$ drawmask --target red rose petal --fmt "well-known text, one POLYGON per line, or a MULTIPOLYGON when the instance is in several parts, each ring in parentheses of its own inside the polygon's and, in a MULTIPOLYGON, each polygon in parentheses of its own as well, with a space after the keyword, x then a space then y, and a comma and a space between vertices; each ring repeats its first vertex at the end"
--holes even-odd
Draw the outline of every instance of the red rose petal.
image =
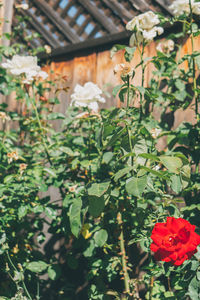
POLYGON ((185 260, 189 259, 197 252, 196 248, 200 243, 200 237, 195 231, 196 227, 188 222, 188 221, 181 218, 168 217, 166 223, 156 223, 152 231, 151 238, 153 241, 150 247, 151 251, 155 252, 154 256, 156 260, 159 260, 167 262, 171 262, 173 265, 178 266, 182 264, 185 260))

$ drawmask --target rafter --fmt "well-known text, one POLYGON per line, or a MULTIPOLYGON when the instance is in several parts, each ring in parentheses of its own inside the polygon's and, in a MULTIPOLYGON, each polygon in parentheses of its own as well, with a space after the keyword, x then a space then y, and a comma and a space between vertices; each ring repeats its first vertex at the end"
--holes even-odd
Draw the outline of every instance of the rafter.
POLYGON ((51 20, 51 21, 59 30, 65 37, 73 43, 80 42, 80 40, 78 36, 75 31, 73 31, 67 23, 63 22, 63 21, 59 15, 48 5, 48 3, 43 0, 32 0, 37 6, 45 15, 45 16, 51 20))
POLYGON ((130 13, 126 10, 125 9, 121 3, 116 1, 110 0, 102 0, 107 6, 123 20, 129 21, 132 17, 131 13, 130 13))
POLYGON ((35 15, 29 12, 28 9, 25 13, 22 9, 21 11, 21 15, 22 14, 25 16, 29 15, 28 16, 30 17, 28 21, 37 32, 41 34, 44 39, 48 44, 54 48, 59 47, 60 47, 60 45, 59 43, 49 32, 37 19, 35 15))
POLYGON ((155 0, 155 2, 156 2, 166 11, 171 15, 173 15, 171 10, 170 10, 168 6, 170 6, 164 3, 166 1, 162 0, 155 0))
POLYGON ((78 0, 79 3, 96 19, 101 25, 103 27, 110 33, 117 33, 118 31, 115 25, 99 10, 97 6, 96 6, 89 1, 91 0, 78 0))
POLYGON ((130 1, 132 4, 135 9, 136 7, 136 10, 143 12, 145 12, 149 10, 151 10, 150 6, 147 4, 145 0, 130 0, 130 1))

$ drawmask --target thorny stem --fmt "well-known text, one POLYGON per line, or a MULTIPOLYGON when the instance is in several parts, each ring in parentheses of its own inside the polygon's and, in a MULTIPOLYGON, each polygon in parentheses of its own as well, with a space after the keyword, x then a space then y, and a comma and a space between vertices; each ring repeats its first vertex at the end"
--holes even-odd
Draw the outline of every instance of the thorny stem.
POLYGON ((130 103, 130 77, 128 74, 127 79, 127 109, 129 107, 130 103))
POLYGON ((39 280, 38 278, 37 285, 37 294, 36 299, 39 300, 40 298, 40 291, 39 280))
POLYGON ((120 242, 120 250, 122 257, 122 266, 124 278, 125 292, 126 294, 130 295, 130 284, 129 286, 130 280, 127 268, 127 259, 125 249, 124 238, 123 229, 123 225, 122 216, 120 212, 118 212, 117 218, 118 224, 120 228, 120 234, 119 238, 120 242))
MULTIPOLYGON (((195 59, 192 55, 192 65, 193 81, 194 96, 195 106, 195 110, 197 121, 198 119, 198 94, 196 89, 197 89, 196 75, 195 68, 195 59)), ((192 9, 191 0, 189 0, 190 12, 190 24, 191 38, 192 50, 192 54, 193 56, 194 48, 194 38, 192 24, 193 16, 192 9)))
POLYGON ((150 289, 149 296, 149 300, 152 300, 153 291, 154 277, 151 277, 150 282, 150 289))
POLYGON ((127 125, 128 136, 130 149, 131 155, 131 166, 133 167, 134 162, 133 159, 133 150, 131 137, 131 133, 129 128, 128 127, 127 125))
MULTIPOLYGON (((139 45, 138 44, 138 48, 140 55, 141 61, 142 73, 141 86, 143 89, 144 85, 144 75, 145 67, 143 58, 144 54, 144 48, 145 46, 144 41, 143 39, 142 46, 142 52, 141 50, 139 45)), ((143 104, 144 96, 142 92, 140 92, 140 116, 139 123, 141 123, 143 115, 143 104)))

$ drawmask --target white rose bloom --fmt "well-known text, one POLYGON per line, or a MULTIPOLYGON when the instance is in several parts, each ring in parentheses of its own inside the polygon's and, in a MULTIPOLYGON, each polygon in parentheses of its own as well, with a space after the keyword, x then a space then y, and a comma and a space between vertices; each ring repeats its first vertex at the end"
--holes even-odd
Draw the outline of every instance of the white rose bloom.
POLYGON ((149 11, 145 13, 138 16, 137 16, 127 23, 126 28, 126 29, 131 31, 135 31, 133 35, 131 36, 130 43, 131 46, 136 46, 141 43, 144 39, 147 42, 151 41, 157 34, 159 35, 163 33, 163 28, 161 27, 155 26, 160 23, 158 16, 151 11, 149 11))
POLYGON ((192 8, 192 12, 197 15, 200 15, 200 2, 195 2, 197 3, 193 3, 192 8))
MULTIPOLYGON (((174 15, 178 16, 184 14, 184 13, 189 14, 190 12, 190 7, 189 0, 176 0, 168 7, 173 11, 174 15)), ((200 15, 200 2, 196 2, 193 0, 191 0, 192 13, 193 12, 195 14, 200 15)))
POLYGON ((10 61, 8 58, 6 62, 1 64, 2 67, 6 69, 13 75, 18 76, 23 74, 25 75, 25 79, 22 81, 25 83, 30 83, 35 79, 33 78, 42 77, 40 78, 45 79, 49 76, 48 75, 46 72, 42 71, 41 70, 40 66, 37 65, 37 57, 29 56, 24 56, 14 55, 10 61))
POLYGON ((29 5, 27 4, 16 4, 15 6, 18 10, 20 8, 24 10, 28 10, 29 9, 29 5))
POLYGON ((96 112, 98 111, 98 102, 106 103, 105 102, 105 100, 102 96, 101 98, 102 91, 97 85, 92 82, 88 82, 83 86, 82 86, 78 84, 75 87, 74 92, 71 96, 72 101, 71 104, 72 105, 73 104, 78 107, 87 107, 96 112))
POLYGON ((161 42, 157 45, 156 50, 161 52, 169 54, 170 52, 174 50, 174 41, 172 40, 168 40, 161 42))
POLYGON ((159 128, 152 128, 150 132, 153 138, 155 139, 156 138, 161 134, 162 130, 159 128))

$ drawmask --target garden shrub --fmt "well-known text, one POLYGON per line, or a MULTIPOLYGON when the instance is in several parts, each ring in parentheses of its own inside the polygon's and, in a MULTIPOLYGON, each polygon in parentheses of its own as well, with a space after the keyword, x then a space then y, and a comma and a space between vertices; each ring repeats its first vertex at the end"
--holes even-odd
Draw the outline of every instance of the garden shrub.
POLYGON ((77 85, 72 96, 72 102, 66 113, 54 112, 54 106, 60 103, 57 96, 49 98, 50 90, 56 83, 48 80, 46 73, 40 69, 35 56, 19 54, 19 45, 8 48, 1 45, 0 93, 5 96, 14 91, 19 108, 18 112, 10 111, 5 101, 0 104, 0 118, 1 122, 0 141, 0 242, 1 268, 0 299, 58 299, 62 300, 89 299, 199 299, 200 264, 199 235, 195 230, 199 223, 199 188, 200 184, 199 167, 200 154, 199 141, 200 128, 199 111, 199 78, 197 78, 200 52, 194 50, 194 39, 200 33, 196 19, 200 12, 199 2, 176 0, 171 7, 175 14, 174 18, 168 19, 163 16, 148 12, 135 18, 127 24, 127 29, 132 31, 131 46, 115 45, 111 50, 111 55, 123 50, 126 63, 115 67, 114 72, 120 74, 123 83, 113 88, 113 97, 118 96, 123 104, 121 108, 113 107, 99 110, 98 102, 105 102, 104 96, 98 86, 90 81, 83 86, 77 85), (166 23, 182 25, 182 31, 178 33, 170 33, 164 42, 158 43, 156 56, 144 59, 145 46, 154 38, 162 33, 166 23), (194 102, 195 122, 184 122, 175 129, 164 120, 168 111, 172 116, 180 107, 184 110, 194 102), (186 36, 191 40, 193 52, 178 59, 176 54, 178 47, 177 40, 186 36), (150 62, 156 67, 148 86, 144 86, 145 69, 150 62), (142 59, 133 71, 129 64, 137 48, 142 59), (133 86, 133 78, 140 67, 142 71, 141 86, 133 86), (168 140, 165 149, 161 151, 157 146, 158 140, 164 137, 168 140), (154 108, 159 108, 161 116, 159 120, 154 117, 154 108), (61 123, 60 129, 56 131, 54 125, 59 119, 61 123), (181 68, 184 61, 188 63, 188 69, 181 68), (133 105, 139 97, 140 106, 133 105))

